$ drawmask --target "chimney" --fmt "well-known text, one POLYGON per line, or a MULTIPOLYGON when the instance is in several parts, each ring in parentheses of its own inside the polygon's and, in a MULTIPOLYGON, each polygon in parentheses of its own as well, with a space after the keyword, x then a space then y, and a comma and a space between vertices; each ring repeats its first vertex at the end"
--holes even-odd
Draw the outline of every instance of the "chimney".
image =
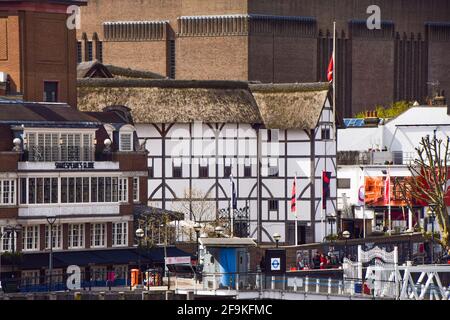
POLYGON ((364 122, 365 122, 365 126, 376 127, 377 127, 380 121, 380 120, 378 117, 377 111, 368 111, 367 113, 366 111, 366 116, 364 122))

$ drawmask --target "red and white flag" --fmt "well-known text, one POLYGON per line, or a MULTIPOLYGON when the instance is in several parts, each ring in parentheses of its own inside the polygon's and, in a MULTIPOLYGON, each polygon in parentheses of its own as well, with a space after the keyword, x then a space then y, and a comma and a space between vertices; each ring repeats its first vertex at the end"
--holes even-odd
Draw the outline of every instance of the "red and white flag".
POLYGON ((391 191, 391 183, 390 174, 388 173, 385 180, 384 189, 384 197, 383 195, 384 200, 384 204, 387 206, 389 206, 391 201, 390 193, 391 191))
POLYGON ((330 83, 333 82, 334 76, 334 54, 333 54, 330 61, 328 68, 327 74, 327 78, 330 83))
POLYGON ((291 213, 297 215, 297 177, 295 176, 292 188, 291 206, 291 213))

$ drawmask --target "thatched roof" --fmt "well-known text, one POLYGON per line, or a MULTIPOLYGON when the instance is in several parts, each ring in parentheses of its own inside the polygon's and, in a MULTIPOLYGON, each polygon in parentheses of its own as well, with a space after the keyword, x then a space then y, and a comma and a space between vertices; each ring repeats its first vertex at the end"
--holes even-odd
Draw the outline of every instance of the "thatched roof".
POLYGON ((314 83, 312 84, 285 84, 263 85, 250 85, 250 88, 258 105, 262 119, 268 129, 314 128, 316 127, 326 100, 329 89, 329 83, 314 83))
POLYGON ((240 81, 198 81, 164 80, 112 79, 83 79, 78 81, 78 107, 84 111, 100 111, 108 105, 126 105, 131 109, 135 123, 190 123, 196 121, 208 123, 236 123, 265 124, 267 128, 288 129, 292 128, 309 129, 315 128, 320 117, 328 92, 328 84, 294 84, 290 85, 252 84, 240 81))
POLYGON ((82 62, 77 65, 77 79, 92 78, 113 78, 150 79, 168 79, 162 75, 153 72, 126 68, 118 66, 110 65, 105 65, 100 62, 96 60, 91 61, 82 62))
POLYGON ((128 68, 124 68, 119 66, 109 65, 104 65, 111 73, 114 77, 119 78, 128 78, 149 79, 166 79, 166 77, 160 74, 153 72, 149 71, 139 70, 128 68))

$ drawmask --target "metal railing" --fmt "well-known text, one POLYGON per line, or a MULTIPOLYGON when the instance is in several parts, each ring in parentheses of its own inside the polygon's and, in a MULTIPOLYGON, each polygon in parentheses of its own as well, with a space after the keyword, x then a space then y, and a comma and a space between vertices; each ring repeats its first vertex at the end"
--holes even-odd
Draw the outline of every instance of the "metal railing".
POLYGON ((356 151, 342 151, 337 153, 337 159, 338 165, 383 165, 391 162, 395 165, 409 165, 413 163, 417 155, 415 152, 391 151, 366 151, 362 152, 356 151))

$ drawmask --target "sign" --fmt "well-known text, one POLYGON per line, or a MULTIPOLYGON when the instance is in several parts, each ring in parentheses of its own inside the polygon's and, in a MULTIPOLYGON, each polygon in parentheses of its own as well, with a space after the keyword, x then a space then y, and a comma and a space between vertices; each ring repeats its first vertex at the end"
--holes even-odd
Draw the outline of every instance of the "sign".
POLYGON ((81 170, 90 170, 95 169, 95 163, 93 162, 56 162, 55 164, 55 168, 58 169, 81 170))
POLYGON ((265 252, 265 259, 264 257, 265 265, 265 270, 266 274, 280 275, 285 273, 286 271, 286 254, 285 250, 279 249, 267 249, 265 252))
POLYGON ((81 289, 81 270, 79 266, 75 265, 69 265, 66 272, 68 276, 67 278, 66 285, 68 290, 77 290, 81 289))
POLYGON ((271 258, 271 271, 280 271, 281 267, 281 259, 279 258, 271 258))
POLYGON ((171 265, 184 264, 191 264, 191 257, 187 256, 189 257, 166 257, 165 260, 166 265, 171 265))

